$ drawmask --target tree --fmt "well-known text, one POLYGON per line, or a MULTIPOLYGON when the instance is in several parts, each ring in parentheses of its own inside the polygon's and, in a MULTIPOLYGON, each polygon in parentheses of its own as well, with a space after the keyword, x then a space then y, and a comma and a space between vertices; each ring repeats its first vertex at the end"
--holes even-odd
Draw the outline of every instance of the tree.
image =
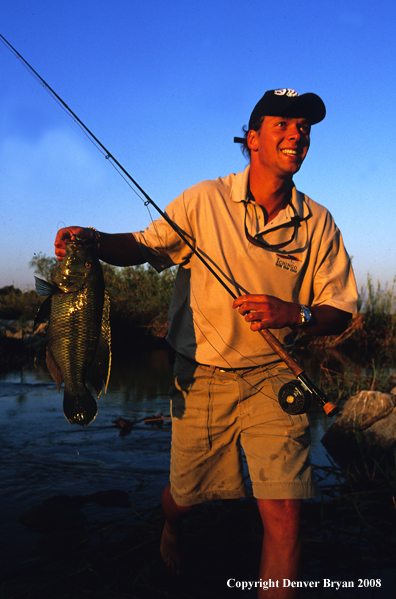
POLYGON ((58 264, 58 261, 56 257, 48 257, 40 251, 37 255, 35 254, 29 263, 29 267, 34 268, 34 272, 39 276, 49 282, 51 282, 51 273, 58 264))

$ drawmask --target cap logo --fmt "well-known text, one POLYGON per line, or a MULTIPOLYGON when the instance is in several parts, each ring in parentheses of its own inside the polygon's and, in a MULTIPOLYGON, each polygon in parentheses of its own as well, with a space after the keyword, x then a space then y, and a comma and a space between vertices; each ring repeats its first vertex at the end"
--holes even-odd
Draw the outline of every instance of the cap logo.
POLYGON ((279 96, 283 96, 285 95, 288 97, 294 97, 299 95, 295 90, 286 88, 287 89, 279 89, 274 91, 274 94, 279 96))

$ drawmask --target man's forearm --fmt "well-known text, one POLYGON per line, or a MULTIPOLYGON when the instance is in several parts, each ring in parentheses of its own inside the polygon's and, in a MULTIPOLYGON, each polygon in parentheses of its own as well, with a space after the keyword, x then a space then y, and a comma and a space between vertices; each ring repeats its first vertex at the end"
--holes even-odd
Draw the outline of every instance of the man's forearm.
POLYGON ((313 317, 312 324, 302 327, 301 331, 306 335, 319 336, 334 335, 341 334, 347 327, 351 318, 351 314, 331 306, 323 305, 319 306, 310 307, 313 317))
POLYGON ((132 233, 120 233, 112 234, 99 232, 99 237, 98 258, 110 264, 117 266, 128 266, 141 264, 145 262, 138 245, 132 233))
MULTIPOLYGON (((233 308, 239 308, 239 312, 244 316, 246 321, 251 323, 251 329, 256 331, 264 328, 277 329, 288 327, 297 330, 302 321, 301 316, 301 305, 298 303, 285 301, 273 296, 267 295, 250 295, 248 294, 235 299, 233 303, 233 308)), ((308 335, 315 335, 319 336, 339 334, 343 332, 348 325, 351 314, 328 305, 322 305, 318 306, 310 306, 313 318, 309 324, 303 326, 301 330, 308 335)))

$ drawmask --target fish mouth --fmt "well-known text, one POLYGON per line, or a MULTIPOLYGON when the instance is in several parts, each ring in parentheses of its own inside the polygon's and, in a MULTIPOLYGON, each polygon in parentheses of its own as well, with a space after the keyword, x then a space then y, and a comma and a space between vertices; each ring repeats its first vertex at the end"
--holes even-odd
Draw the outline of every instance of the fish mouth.
POLYGON ((91 239, 82 239, 78 237, 75 236, 66 244, 75 247, 73 248, 94 246, 95 244, 93 240, 91 239))

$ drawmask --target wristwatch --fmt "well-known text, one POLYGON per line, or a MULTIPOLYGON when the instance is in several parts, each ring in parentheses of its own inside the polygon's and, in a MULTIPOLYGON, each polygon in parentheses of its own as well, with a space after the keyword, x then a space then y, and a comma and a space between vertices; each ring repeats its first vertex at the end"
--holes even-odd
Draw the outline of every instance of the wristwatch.
POLYGON ((310 309, 306 306, 301 304, 300 305, 301 323, 296 326, 301 327, 306 326, 312 319, 312 313, 310 309))

